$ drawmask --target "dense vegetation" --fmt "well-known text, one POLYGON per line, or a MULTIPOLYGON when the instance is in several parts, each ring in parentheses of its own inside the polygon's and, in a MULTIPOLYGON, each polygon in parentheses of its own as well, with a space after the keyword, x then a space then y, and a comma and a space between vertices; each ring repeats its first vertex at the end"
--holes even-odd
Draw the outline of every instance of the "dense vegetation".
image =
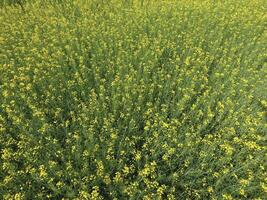
POLYGON ((266 0, 175 0, 171 1, 93 0, 53 1, 13 1, 3 0, 0 9, 0 199, 171 199, 263 199, 267 196, 266 147, 267 119, 267 65, 266 0))

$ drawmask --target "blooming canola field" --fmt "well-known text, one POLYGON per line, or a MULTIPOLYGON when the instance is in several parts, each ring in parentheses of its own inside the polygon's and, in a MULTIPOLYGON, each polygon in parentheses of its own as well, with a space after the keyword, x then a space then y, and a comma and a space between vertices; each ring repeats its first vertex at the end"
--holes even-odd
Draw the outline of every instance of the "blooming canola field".
POLYGON ((43 0, 3 0, 0 4, 0 199, 104 199, 142 199, 146 200, 163 199, 218 199, 229 200, 240 199, 265 200, 267 195, 267 153, 266 148, 267 118, 267 43, 266 20, 267 3, 263 0, 119 0, 59 0, 55 1, 43 0))

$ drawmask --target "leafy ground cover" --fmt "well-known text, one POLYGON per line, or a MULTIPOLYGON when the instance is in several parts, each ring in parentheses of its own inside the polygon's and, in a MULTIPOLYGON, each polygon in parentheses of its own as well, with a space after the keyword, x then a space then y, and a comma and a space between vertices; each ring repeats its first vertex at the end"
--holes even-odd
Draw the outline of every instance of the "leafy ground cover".
POLYGON ((267 119, 266 112, 267 107, 266 20, 267 3, 263 0, 234 0, 214 1, 210 0, 140 1, 121 0, 25 1, 5 1, 0 6, 0 188, 0 199, 224 199, 265 199, 267 195, 266 148, 267 119))

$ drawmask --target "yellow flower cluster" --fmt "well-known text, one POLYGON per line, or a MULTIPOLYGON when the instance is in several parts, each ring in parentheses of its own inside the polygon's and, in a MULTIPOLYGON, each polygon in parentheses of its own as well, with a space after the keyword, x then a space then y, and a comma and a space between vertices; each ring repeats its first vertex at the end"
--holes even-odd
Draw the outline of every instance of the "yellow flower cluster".
POLYGON ((148 199, 226 199, 265 199, 267 195, 266 146, 267 123, 266 112, 267 107, 266 20, 266 2, 262 0, 229 0, 225 1, 203 0, 56 0, 4 0, 0 5, 0 199, 148 199))

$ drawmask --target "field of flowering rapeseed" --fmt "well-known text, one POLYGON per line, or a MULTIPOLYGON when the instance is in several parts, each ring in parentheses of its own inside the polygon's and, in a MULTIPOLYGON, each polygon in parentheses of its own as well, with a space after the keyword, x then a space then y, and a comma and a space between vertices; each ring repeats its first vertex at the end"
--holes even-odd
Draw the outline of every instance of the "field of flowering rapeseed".
POLYGON ((134 0, 41 0, 3 0, 0 4, 0 199, 33 199, 142 199, 146 200, 163 199, 238 199, 265 200, 267 195, 267 153, 266 145, 267 123, 267 40, 266 21, 267 2, 263 0, 134 0))

